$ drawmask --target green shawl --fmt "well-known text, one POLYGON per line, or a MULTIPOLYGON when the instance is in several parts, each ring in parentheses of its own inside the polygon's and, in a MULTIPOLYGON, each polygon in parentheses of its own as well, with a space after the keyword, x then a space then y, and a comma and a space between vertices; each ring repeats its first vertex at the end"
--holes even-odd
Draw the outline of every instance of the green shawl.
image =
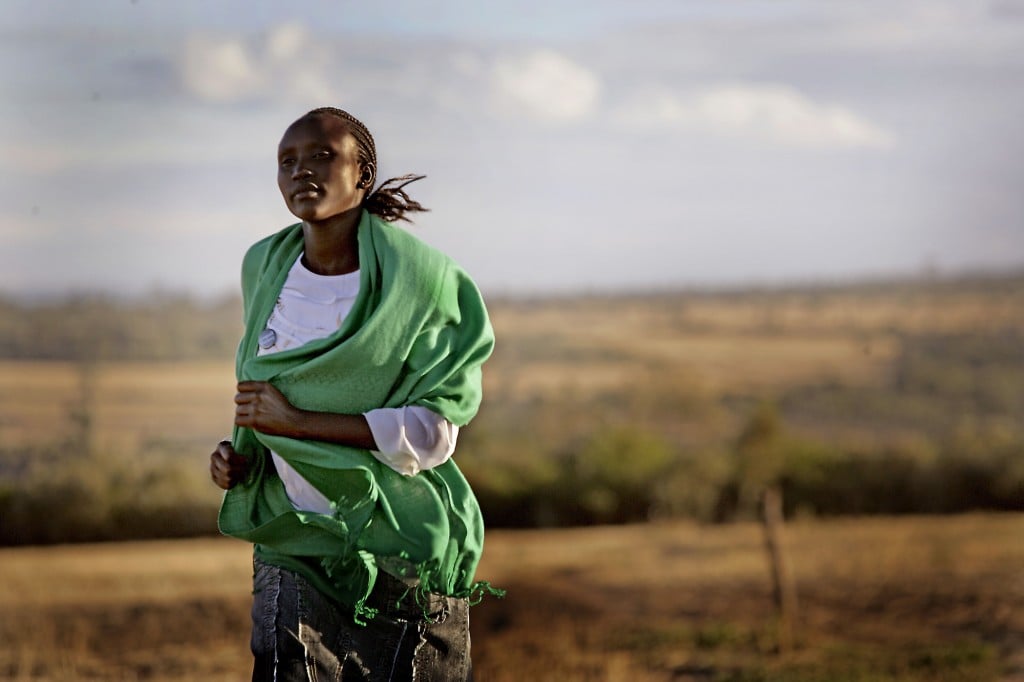
MULTIPOLYGON (((356 415, 379 407, 425 406, 459 426, 469 423, 481 401, 481 365, 492 352, 493 335, 484 304, 474 283, 453 261, 406 232, 364 211, 358 228, 360 289, 349 316, 333 335, 293 349, 257 357, 258 337, 272 311, 289 270, 303 250, 302 224, 293 225, 253 245, 244 258, 242 273, 244 332, 235 362, 237 379, 269 381, 298 408, 356 415)), ((232 446, 252 461, 249 477, 224 495, 218 525, 224 534, 251 541, 262 560, 300 572, 333 600, 353 608, 357 621, 376 615, 365 603, 376 580, 379 560, 397 558, 416 568, 420 591, 470 598, 489 585, 473 581, 483 544, 483 524, 478 502, 454 461, 406 478, 378 461, 369 451, 331 443, 267 435, 235 426, 232 446), (332 502, 333 515, 297 511, 292 507, 270 461, 269 448, 277 453, 332 502)))

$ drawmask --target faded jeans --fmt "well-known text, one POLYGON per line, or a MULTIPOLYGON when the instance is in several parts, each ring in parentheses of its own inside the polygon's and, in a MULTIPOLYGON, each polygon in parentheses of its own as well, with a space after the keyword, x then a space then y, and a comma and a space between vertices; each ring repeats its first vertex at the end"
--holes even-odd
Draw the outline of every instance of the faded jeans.
POLYGON ((393 681, 418 680, 463 682, 472 678, 467 600, 431 594, 427 607, 431 620, 424 619, 424 610, 410 592, 398 607, 395 602, 409 589, 404 583, 381 571, 367 605, 380 609, 379 614, 364 627, 355 623, 350 610, 339 606, 325 597, 297 573, 254 559, 254 587, 251 648, 254 656, 253 681, 303 682, 393 681))

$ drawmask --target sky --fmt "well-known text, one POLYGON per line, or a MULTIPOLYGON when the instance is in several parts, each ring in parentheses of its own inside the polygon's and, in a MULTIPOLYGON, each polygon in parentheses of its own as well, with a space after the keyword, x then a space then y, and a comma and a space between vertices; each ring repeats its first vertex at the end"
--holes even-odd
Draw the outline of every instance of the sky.
POLYGON ((240 261, 248 244, 293 222, 276 188, 276 146, 287 124, 315 106, 341 106, 365 122, 377 140, 380 179, 410 172, 429 176, 406 189, 431 210, 408 229, 453 256, 487 293, 513 296, 845 281, 863 278, 1021 268, 1024 253, 1024 0, 688 0, 519 0, 512 2, 393 0, 387 3, 310 0, 305 2, 106 0, 6 0, 0 13, 0 294, 31 297, 83 291, 139 296, 161 289, 215 298, 237 290, 240 261))

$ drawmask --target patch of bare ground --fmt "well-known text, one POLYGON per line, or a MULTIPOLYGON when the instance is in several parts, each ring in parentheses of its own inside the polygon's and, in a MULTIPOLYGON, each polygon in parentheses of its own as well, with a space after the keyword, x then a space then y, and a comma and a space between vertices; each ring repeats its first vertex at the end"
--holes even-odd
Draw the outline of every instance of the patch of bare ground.
MULTIPOLYGON (((797 649, 781 656, 777 651, 767 571, 757 525, 702 526, 680 523, 543 531, 492 532, 478 576, 510 591, 504 600, 489 598, 473 609, 473 655, 477 682, 524 680, 654 680, 747 681, 1018 680, 1024 671, 1024 515, 967 515, 954 517, 884 518, 794 523, 786 529, 785 539, 798 584, 801 616, 797 649)), ((0 678, 19 680, 240 680, 248 678, 249 547, 238 541, 211 539, 0 550, 0 678)))
POLYGON ((752 526, 704 527, 677 524, 521 534, 521 551, 504 557, 501 552, 517 546, 512 533, 489 557, 488 565, 503 563, 510 599, 485 602, 474 611, 474 631, 487 633, 474 650, 480 679, 716 680, 1012 680, 1024 673, 1024 548, 1018 540, 1024 524, 1022 517, 969 516, 952 518, 878 519, 797 524, 788 529, 788 546, 796 573, 801 606, 798 648, 782 656, 777 653, 769 582, 757 528, 752 526))

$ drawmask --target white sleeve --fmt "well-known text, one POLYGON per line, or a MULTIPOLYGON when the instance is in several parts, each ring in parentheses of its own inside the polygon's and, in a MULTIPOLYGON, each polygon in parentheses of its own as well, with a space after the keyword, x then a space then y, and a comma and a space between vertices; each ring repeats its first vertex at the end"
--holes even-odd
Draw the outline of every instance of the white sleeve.
POLYGON ((373 455, 384 464, 401 474, 411 476, 442 464, 450 458, 455 449, 459 427, 429 409, 421 406, 407 406, 399 408, 382 408, 369 411, 364 415, 379 450, 372 451, 373 455))

